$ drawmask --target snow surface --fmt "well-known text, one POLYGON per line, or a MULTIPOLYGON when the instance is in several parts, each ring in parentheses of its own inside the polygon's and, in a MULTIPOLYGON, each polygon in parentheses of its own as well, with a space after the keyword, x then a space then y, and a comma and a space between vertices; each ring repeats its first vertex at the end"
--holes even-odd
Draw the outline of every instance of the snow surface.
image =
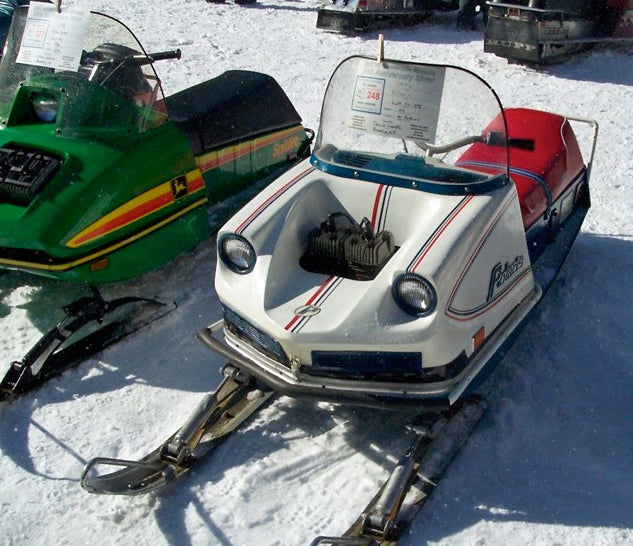
MULTIPOLYGON (((403 429, 408 415, 280 399, 217 450, 215 456, 186 478, 163 492, 134 498, 94 496, 82 491, 78 479, 83 466, 92 456, 140 457, 175 431, 205 392, 217 386, 221 362, 196 340, 195 332, 220 317, 213 286, 214 245, 211 241, 161 269, 114 291, 151 290, 180 304, 173 314, 0 411, 0 543, 7 545, 49 544, 254 545, 308 545, 315 535, 342 533, 375 491, 409 441, 403 429)), ((457 33, 453 13, 415 27, 385 31, 387 58, 457 64, 475 70, 495 88, 506 106, 524 106, 595 118, 601 127, 592 179, 593 206, 557 283, 496 374, 490 410, 401 544, 532 545, 633 544, 633 334, 633 308, 627 299, 633 292, 633 222, 631 215, 630 174, 633 170, 631 121, 633 57, 627 49, 600 48, 559 65, 540 69, 514 64, 482 52, 481 32, 457 33)), ((119 18, 137 33, 150 51, 181 47, 184 58, 158 65, 167 95, 235 67, 271 73, 286 91, 309 127, 317 128, 322 96, 331 72, 342 59, 353 54, 375 55, 377 32, 350 38, 315 29, 317 0, 264 0, 254 5, 210 4, 202 0, 65 0, 64 5, 81 4, 119 18)), ((16 273, 0 276, 0 361, 5 369, 54 319, 59 306, 82 293, 79 288, 16 273)))

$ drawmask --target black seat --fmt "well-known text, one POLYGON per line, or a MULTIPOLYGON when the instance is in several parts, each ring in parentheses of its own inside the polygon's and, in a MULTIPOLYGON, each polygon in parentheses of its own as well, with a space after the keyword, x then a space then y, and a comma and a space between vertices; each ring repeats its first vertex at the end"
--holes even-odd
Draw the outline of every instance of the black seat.
POLYGON ((196 155, 218 147, 229 142, 249 139, 261 134, 295 125, 300 122, 301 118, 277 82, 268 75, 252 71, 233 70, 166 98, 169 115, 190 141, 196 155))

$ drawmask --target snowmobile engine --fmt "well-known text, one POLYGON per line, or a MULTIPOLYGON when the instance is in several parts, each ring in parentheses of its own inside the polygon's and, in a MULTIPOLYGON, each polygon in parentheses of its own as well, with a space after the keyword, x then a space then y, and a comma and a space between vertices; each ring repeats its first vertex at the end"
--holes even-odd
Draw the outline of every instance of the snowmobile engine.
POLYGON ((332 274, 343 277, 358 280, 368 280, 373 279, 396 251, 393 234, 385 230, 375 234, 369 220, 365 217, 358 225, 348 214, 340 212, 330 214, 326 220, 317 228, 311 231, 308 237, 308 249, 301 259, 301 266, 309 272, 332 274))

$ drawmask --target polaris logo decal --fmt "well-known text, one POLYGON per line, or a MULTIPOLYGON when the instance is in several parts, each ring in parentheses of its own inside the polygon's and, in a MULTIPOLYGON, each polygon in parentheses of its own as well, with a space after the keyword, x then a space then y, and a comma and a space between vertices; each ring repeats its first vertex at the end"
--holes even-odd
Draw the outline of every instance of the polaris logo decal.
POLYGON ((524 262, 524 257, 518 254, 512 262, 499 263, 492 268, 491 273, 487 301, 491 301, 509 280, 513 278, 515 274, 523 268, 524 262))
POLYGON ((316 315, 321 312, 321 308, 315 305, 304 305, 294 310, 294 314, 299 317, 311 317, 316 315))

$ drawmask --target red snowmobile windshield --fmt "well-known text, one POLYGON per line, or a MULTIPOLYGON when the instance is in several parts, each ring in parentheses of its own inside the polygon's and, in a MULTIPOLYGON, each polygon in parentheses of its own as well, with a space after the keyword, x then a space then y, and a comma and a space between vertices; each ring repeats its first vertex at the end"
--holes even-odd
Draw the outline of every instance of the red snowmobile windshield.
POLYGON ((496 94, 488 84, 473 73, 458 67, 386 60, 379 62, 375 59, 351 56, 338 66, 329 83, 322 106, 321 121, 312 161, 318 167, 341 174, 347 166, 353 166, 356 178, 416 187, 423 185, 429 191, 456 193, 463 191, 475 191, 478 184, 481 189, 494 187, 493 181, 504 183, 508 178, 508 149, 506 125, 502 107, 496 94), (471 162, 469 151, 473 146, 485 148, 485 154, 480 149, 474 156, 485 161, 471 162), (380 179, 380 170, 387 175, 380 179))
POLYGON ((21 49, 25 47, 29 20, 29 7, 16 8, 0 67, 0 118, 5 125, 55 123, 55 132, 63 136, 90 135, 98 139, 100 135, 106 137, 122 130, 127 134, 145 131, 162 123, 167 119, 160 82, 144 49, 130 30, 118 20, 99 13, 90 12, 80 51, 76 52, 79 64, 76 70, 59 69, 43 63, 24 61, 24 55, 20 56, 21 49))

